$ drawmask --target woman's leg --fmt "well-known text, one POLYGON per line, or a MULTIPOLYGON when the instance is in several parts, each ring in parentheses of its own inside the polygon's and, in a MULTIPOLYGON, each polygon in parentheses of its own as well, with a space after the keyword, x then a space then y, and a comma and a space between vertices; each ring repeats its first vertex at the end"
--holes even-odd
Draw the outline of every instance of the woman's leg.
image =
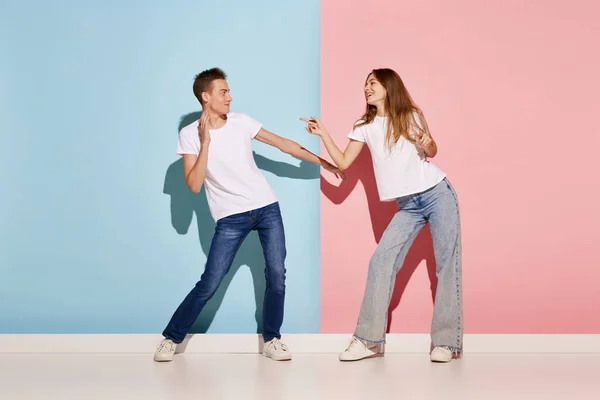
POLYGON ((422 194, 422 200, 430 226, 436 262, 436 271, 438 279, 431 330, 431 337, 433 346, 447 347, 452 351, 455 357, 460 357, 462 352, 463 340, 462 274, 462 255, 460 217, 457 197, 454 190, 448 181, 444 180, 432 190, 422 194))

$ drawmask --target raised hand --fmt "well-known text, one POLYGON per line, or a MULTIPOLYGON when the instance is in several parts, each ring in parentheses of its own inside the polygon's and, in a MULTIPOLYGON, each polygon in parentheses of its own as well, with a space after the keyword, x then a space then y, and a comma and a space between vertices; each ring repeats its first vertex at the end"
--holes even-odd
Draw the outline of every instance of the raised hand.
POLYGON ((198 132, 201 144, 205 145, 209 144, 211 139, 209 131, 210 127, 211 127, 209 117, 209 112, 203 112, 199 121, 198 132))
POLYGON ((309 117, 311 118, 301 118, 299 119, 307 123, 307 126, 304 128, 310 133, 318 136, 322 136, 325 132, 326 134, 326 130, 325 128, 320 120, 313 116, 309 117))
POLYGON ((431 136, 429 134, 425 133, 424 133, 417 138, 417 144, 421 149, 426 150, 433 144, 433 140, 431 136))

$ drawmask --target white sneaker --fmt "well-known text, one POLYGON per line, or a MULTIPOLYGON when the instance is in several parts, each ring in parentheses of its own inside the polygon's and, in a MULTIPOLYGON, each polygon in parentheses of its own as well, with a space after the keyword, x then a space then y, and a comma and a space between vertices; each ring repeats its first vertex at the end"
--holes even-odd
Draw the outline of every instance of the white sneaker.
POLYGON ((368 343, 357 338, 353 337, 345 351, 339 354, 339 361, 355 361, 363 359, 381 353, 381 346, 377 344, 368 343))
POLYGON ((176 344, 172 340, 168 339, 163 339, 158 346, 154 356, 154 361, 159 362, 167 362, 172 361, 176 348, 176 344))
POLYGON ((279 340, 279 339, 275 338, 270 341, 264 344, 262 355, 268 358, 270 358, 276 361, 286 361, 292 359, 292 355, 288 347, 284 344, 279 340))
POLYGON ((430 355, 430 359, 432 362, 445 363, 450 362, 453 358, 453 351, 447 347, 437 346, 432 351, 430 355))

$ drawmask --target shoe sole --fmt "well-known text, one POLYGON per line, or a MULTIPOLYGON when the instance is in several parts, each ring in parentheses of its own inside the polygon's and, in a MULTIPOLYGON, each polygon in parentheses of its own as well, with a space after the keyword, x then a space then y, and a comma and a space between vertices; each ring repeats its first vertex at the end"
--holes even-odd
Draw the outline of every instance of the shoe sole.
POLYGON ((452 361, 452 359, 448 360, 432 359, 429 360, 433 363, 448 363, 448 362, 452 361))
POLYGON ((171 362, 173 359, 174 358, 166 359, 154 358, 154 361, 157 362, 171 362))
POLYGON ((263 353, 261 355, 266 358, 273 359, 271 360, 278 361, 288 361, 292 360, 292 356, 288 356, 283 358, 276 357, 263 353))
POLYGON ((433 355, 430 354, 430 361, 434 363, 447 363, 451 361, 452 361, 453 357, 452 356, 448 359, 447 357, 443 357, 440 355, 437 356, 433 355))
POLYGON ((383 353, 377 353, 370 355, 359 358, 355 358, 345 359, 338 357, 339 361, 344 362, 349 362, 358 361, 366 359, 373 358, 383 357, 383 353))

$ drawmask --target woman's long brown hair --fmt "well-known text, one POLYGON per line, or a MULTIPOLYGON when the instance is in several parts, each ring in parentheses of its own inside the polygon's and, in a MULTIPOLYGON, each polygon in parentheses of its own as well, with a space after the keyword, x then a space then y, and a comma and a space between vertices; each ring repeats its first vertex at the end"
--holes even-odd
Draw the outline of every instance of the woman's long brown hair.
MULTIPOLYGON (((416 106, 412 99, 399 75, 393 70, 385 68, 386 69, 375 69, 368 75, 367 81, 372 74, 377 79, 386 90, 387 94, 385 100, 385 111, 391 122, 388 124, 386 138, 387 145, 391 148, 403 137, 411 143, 415 143, 416 138, 426 133, 430 134, 426 121, 420 108, 416 106)), ((367 104, 365 114, 354 124, 355 128, 371 123, 375 118, 378 109, 375 106, 367 104)))

